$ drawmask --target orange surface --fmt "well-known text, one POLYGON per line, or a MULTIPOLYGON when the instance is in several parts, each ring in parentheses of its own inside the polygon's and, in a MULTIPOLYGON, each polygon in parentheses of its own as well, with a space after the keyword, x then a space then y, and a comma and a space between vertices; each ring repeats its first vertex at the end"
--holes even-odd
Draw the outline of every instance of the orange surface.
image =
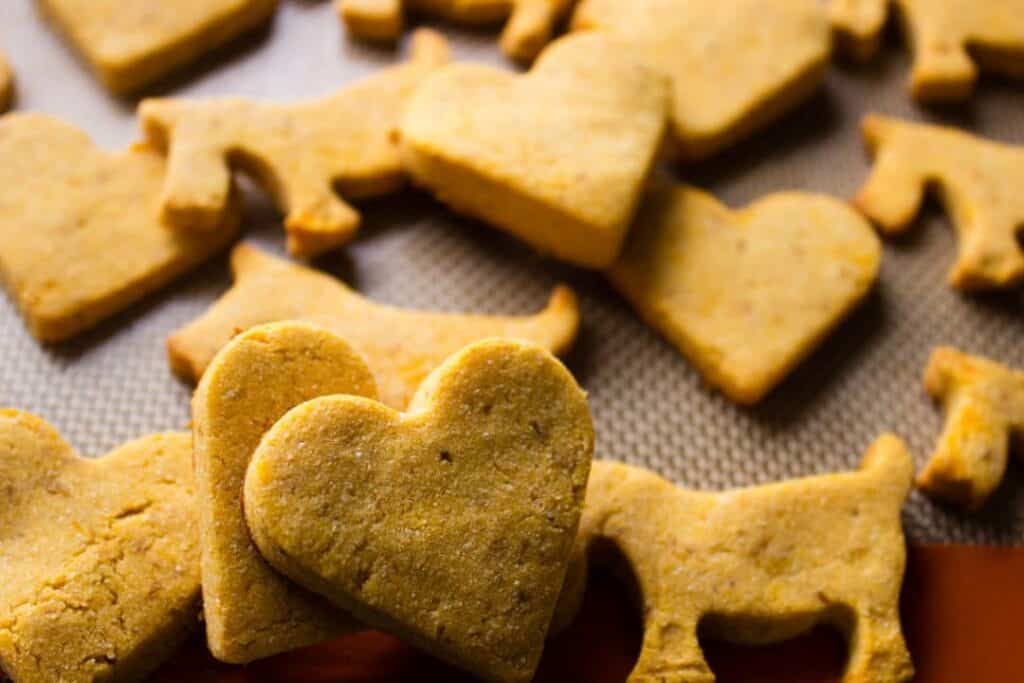
MULTIPOLYGON (((1001 549, 951 546, 912 547, 903 598, 904 626, 921 683, 1007 683, 1024 680, 1024 549, 1001 549)), ((418 683, 468 683, 472 680, 386 636, 367 632, 242 668, 215 663, 197 641, 153 680, 159 683, 187 681, 191 683, 418 683)), ((615 581, 599 574, 591 583, 584 608, 572 629, 551 643, 537 675, 537 683, 624 683, 638 651, 642 631, 639 616, 615 581)), ((847 649, 838 633, 822 627, 801 638, 774 647, 746 648, 719 643, 705 643, 706 654, 721 683, 839 683, 847 649)))

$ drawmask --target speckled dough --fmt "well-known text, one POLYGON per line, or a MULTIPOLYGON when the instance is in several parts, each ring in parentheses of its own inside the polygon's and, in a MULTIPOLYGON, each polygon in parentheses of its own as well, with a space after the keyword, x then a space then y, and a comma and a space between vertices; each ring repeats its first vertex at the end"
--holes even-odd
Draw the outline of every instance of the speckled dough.
POLYGON ((71 125, 40 114, 9 114, 0 120, 0 276, 24 316, 31 333, 41 341, 53 342, 67 339, 122 310, 223 249, 236 235, 239 217, 234 201, 225 213, 223 229, 215 233, 201 234, 171 232, 157 217, 156 204, 165 173, 165 162, 154 150, 140 145, 112 155, 96 148, 85 134, 71 125))
POLYGON ((931 496, 963 505, 971 509, 980 508, 1002 481, 1006 468, 1012 435, 1024 436, 1024 373, 983 358, 967 355, 953 348, 941 347, 934 351, 926 369, 924 381, 928 393, 943 403, 946 414, 946 425, 937 447, 928 464, 918 477, 918 486, 931 496))
POLYGON ((492 682, 524 683, 533 677, 563 582, 578 523, 595 439, 585 396, 567 370, 544 349, 507 340, 488 340, 471 345, 448 360, 427 379, 405 415, 365 398, 335 397, 316 399, 293 409, 266 434, 250 464, 244 488, 245 513, 255 542, 271 565, 372 625, 390 631, 429 652, 492 682))
POLYGON ((429 78, 411 100, 401 126, 403 158, 414 180, 428 188, 456 210, 484 220, 520 238, 540 251, 578 265, 597 268, 607 266, 617 255, 664 134, 669 101, 667 79, 633 60, 618 46, 597 35, 563 37, 546 49, 528 75, 519 75, 479 64, 455 64, 429 78))
POLYGON ((167 343, 170 364, 178 375, 194 380, 200 377, 213 357, 237 332, 262 323, 298 318, 328 328, 346 340, 365 358, 376 377, 382 401, 397 409, 405 408, 419 384, 451 354, 472 342, 491 337, 508 337, 528 340, 556 353, 567 351, 574 341, 580 322, 576 297, 568 287, 556 287, 545 310, 532 316, 511 317, 447 314, 409 311, 368 301, 336 279, 318 271, 275 258, 244 244, 237 246, 231 260, 237 284, 203 316, 170 336, 167 343))
POLYGON ((169 150, 168 175, 160 205, 168 221, 185 229, 213 229, 220 223, 228 202, 232 164, 245 169, 269 192, 285 214, 289 252, 296 256, 311 257, 344 244, 354 236, 360 221, 359 214, 338 196, 361 198, 392 193, 405 181, 395 134, 402 107, 417 85, 432 71, 448 61, 448 43, 433 31, 418 31, 413 38, 410 62, 383 70, 324 99, 294 104, 262 103, 240 98, 223 98, 195 101, 168 99, 145 100, 139 110, 146 136, 158 146, 169 150))
POLYGON ((236 337, 216 358, 196 392, 192 405, 205 619, 209 649, 218 659, 239 664, 307 645, 359 628, 354 620, 280 576, 264 562, 249 537, 240 501, 246 468, 264 432, 292 407, 320 395, 351 394, 376 397, 373 379, 364 363, 345 343, 326 330, 303 323, 287 322, 256 327, 236 337))
POLYGON ((823 196, 794 192, 771 195, 735 212, 694 187, 662 185, 649 191, 619 261, 608 270, 609 278, 650 325, 660 331, 694 363, 706 379, 738 403, 755 403, 783 379, 871 289, 880 269, 881 246, 870 225, 842 202, 823 196))
POLYGON ((508 20, 501 38, 501 47, 505 54, 519 62, 530 62, 551 39, 555 26, 569 11, 575 0, 337 0, 337 7, 350 32, 362 38, 388 41, 398 39, 403 27, 405 10, 409 10, 438 15, 457 22, 472 24, 495 24, 508 20))
POLYGON ((926 189, 933 186, 954 223, 959 240, 958 259, 948 277, 952 286, 963 290, 1005 288, 1024 282, 1024 253, 1017 237, 1024 228, 1024 195, 1020 188, 1024 173, 1024 148, 989 141, 952 128, 913 123, 876 115, 867 115, 862 125, 866 144, 875 157, 874 169, 853 203, 886 233, 897 234, 906 230, 919 210, 926 189))
POLYGON ((889 6, 896 5, 914 51, 914 61, 910 82, 911 93, 918 101, 929 102, 967 99, 973 91, 979 68, 1014 78, 1024 78, 1024 0, 831 0, 830 13, 832 22, 843 46, 855 57, 866 60, 876 53, 889 6))
POLYGON ((278 0, 36 0, 41 7, 91 65, 100 80, 112 91, 122 93, 137 90, 247 31, 266 22, 276 10, 278 0))
POLYGON ((719 0, 582 0, 571 22, 574 30, 599 30, 627 41, 633 51, 673 79, 672 129, 673 151, 685 161, 704 158, 760 129, 810 96, 823 82, 831 51, 828 19, 816 0, 729 0, 725 5, 719 0))
POLYGON ((14 89, 14 75, 12 70, 8 63, 4 54, 0 51, 0 115, 9 108, 13 99, 14 89))
POLYGON ((127 444, 98 460, 81 459, 48 423, 29 414, 14 410, 0 410, 0 479, 3 483, 3 504, 0 508, 0 669, 16 683, 77 683, 141 681, 161 664, 197 625, 200 595, 198 539, 195 528, 190 436, 184 432, 152 435, 127 444))
MULTIPOLYGON (((870 448, 859 472, 828 475, 718 493, 687 491, 646 470, 614 462, 594 462, 573 562, 583 561, 598 540, 615 545, 638 582, 644 613, 644 641, 629 683, 710 683, 715 680, 698 643, 698 630, 719 639, 758 646, 790 639, 824 621, 845 633, 851 650, 842 683, 899 683, 912 679, 913 668, 901 631, 898 606, 906 555, 900 512, 911 484, 912 461, 901 440, 886 434, 870 448)), ((578 581, 566 591, 584 591, 586 571, 572 573, 578 581)))

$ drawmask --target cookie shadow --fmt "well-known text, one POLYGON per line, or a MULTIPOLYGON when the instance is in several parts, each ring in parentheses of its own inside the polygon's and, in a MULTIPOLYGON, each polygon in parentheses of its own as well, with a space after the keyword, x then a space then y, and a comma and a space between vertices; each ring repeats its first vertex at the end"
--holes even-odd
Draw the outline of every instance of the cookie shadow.
POLYGON ((671 164, 675 176, 685 175, 687 181, 713 191, 725 186, 739 176, 752 173, 758 168, 779 163, 783 159, 799 155, 806 147, 824 143, 842 126, 842 113, 836 97, 827 82, 805 102, 786 113, 772 123, 708 159, 689 164, 671 164))

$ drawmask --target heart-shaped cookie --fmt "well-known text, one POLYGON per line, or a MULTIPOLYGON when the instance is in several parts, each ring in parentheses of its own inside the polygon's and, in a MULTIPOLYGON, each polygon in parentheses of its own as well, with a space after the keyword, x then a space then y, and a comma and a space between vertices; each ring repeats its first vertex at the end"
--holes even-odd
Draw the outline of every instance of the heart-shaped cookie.
POLYGON ((565 37, 548 46, 528 75, 518 75, 483 65, 455 64, 430 77, 410 100, 401 128, 403 157, 414 180, 428 188, 456 210, 484 220, 521 238, 538 250, 579 265, 596 268, 609 265, 617 255, 663 137, 669 104, 668 79, 630 57, 621 47, 595 34, 565 37))
POLYGON ((37 0, 38 4, 55 25, 63 32, 90 64, 102 82, 114 92, 123 93, 138 89, 207 52, 268 20, 278 6, 278 0, 37 0))
POLYGON ((263 433, 291 408, 314 397, 336 393, 376 397, 373 377, 363 361, 342 341, 329 331, 299 322, 285 322, 255 327, 235 338, 217 355, 196 391, 192 405, 204 601, 208 646, 216 658, 233 663, 243 663, 321 641, 358 627, 352 618, 284 579, 265 563, 250 539, 239 500, 247 467, 263 433))
POLYGON ((50 425, 37 417, 15 410, 0 410, 0 590, 0 671, 19 683, 118 681, 141 680, 171 654, 197 624, 200 593, 198 535, 196 531, 190 436, 186 433, 155 434, 124 445, 107 456, 94 460, 81 459, 50 425))
POLYGON ((571 22, 574 30, 596 30, 624 40, 635 54, 661 70, 673 80, 672 133, 674 151, 685 160, 704 158, 760 129, 808 98, 823 81, 831 53, 830 32, 826 15, 816 0, 729 0, 724 4, 719 0, 582 0, 571 22))
POLYGON ((141 144, 113 155, 97 149, 85 134, 69 124, 44 115, 14 113, 0 118, 0 275, 23 314, 31 333, 41 341, 61 341, 120 311, 213 255, 236 237, 239 218, 236 203, 232 202, 219 231, 204 233, 170 231, 158 217, 157 204, 167 164, 156 151, 141 144))
POLYGON ((374 401, 352 397, 325 397, 294 408, 266 434, 250 464, 245 483, 245 513, 256 545, 273 566, 370 624, 389 631, 430 652, 491 681, 522 682, 530 680, 538 662, 565 574, 578 522, 595 439, 585 395, 563 365, 541 348, 507 340, 486 340, 461 350, 431 375, 418 392, 409 413, 402 414, 374 401))
POLYGON ((661 186, 649 192, 619 261, 607 272, 611 280, 650 325, 660 331, 695 364, 706 379, 738 403, 755 403, 774 387, 870 290, 880 269, 881 245, 870 225, 846 204, 827 197, 792 192, 771 195, 742 210, 734 212, 703 191, 687 186, 661 186))

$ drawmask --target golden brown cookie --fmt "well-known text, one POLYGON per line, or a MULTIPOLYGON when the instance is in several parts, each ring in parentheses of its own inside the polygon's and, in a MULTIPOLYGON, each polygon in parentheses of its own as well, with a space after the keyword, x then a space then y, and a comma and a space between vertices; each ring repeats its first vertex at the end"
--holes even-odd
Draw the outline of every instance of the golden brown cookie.
POLYGON ((227 207, 231 182, 231 166, 238 166, 253 176, 285 213, 289 252, 296 256, 310 257, 342 245, 353 237, 360 221, 359 214, 338 196, 362 198, 392 193, 402 185, 405 177, 399 157, 396 130, 402 106, 422 79, 448 60, 448 47, 442 36, 431 31, 418 31, 413 38, 410 62, 379 72, 328 97, 296 104, 261 103, 238 97, 196 101, 151 98, 140 105, 140 115, 147 138, 169 153, 168 175, 160 205, 168 221, 185 229, 216 229, 227 207))
POLYGON ((138 146, 112 154, 97 149, 84 133, 69 124, 40 114, 11 114, 0 119, 0 276, 25 318, 31 333, 40 341, 53 342, 67 339, 120 311, 222 250, 236 235, 239 218, 235 203, 230 201, 221 230, 207 234, 171 231, 158 219, 156 205, 166 168, 163 158, 147 146, 138 146))
POLYGON ((198 388, 192 404, 205 618, 209 648, 216 658, 229 662, 242 663, 311 644, 360 627, 352 618, 283 578, 265 563, 250 539, 240 502, 245 471, 262 435, 289 409, 314 397, 336 393, 376 397, 374 381, 364 362, 344 342, 326 330, 303 323, 288 322, 256 327, 238 336, 219 353, 198 388))
POLYGON ((1024 177, 1024 149, 983 139, 955 129, 909 122, 877 115, 867 115, 862 124, 866 144, 875 158, 874 169, 853 203, 886 233, 897 234, 906 230, 919 210, 926 189, 934 186, 955 227, 959 242, 959 256, 948 277, 952 286, 964 290, 1006 288, 1024 281, 1024 253, 1017 237, 1024 228, 1024 194, 1020 190, 1018 178, 1024 177))
MULTIPOLYGON (((910 488, 913 464, 901 440, 886 434, 869 449, 859 472, 828 475, 717 493, 688 491, 644 469, 613 462, 594 462, 576 548, 596 549, 598 540, 617 549, 639 586, 644 616, 644 641, 629 683, 710 683, 715 680, 698 643, 698 632, 727 641, 759 645, 790 639, 824 621, 846 633, 851 651, 842 683, 898 683, 912 679, 913 668, 901 631, 898 605, 906 555, 900 512, 910 488)), ((567 584, 567 592, 585 589, 585 570, 573 585, 567 584)), ((573 560, 586 561, 586 551, 573 560)))
POLYGON ((928 495, 976 509, 981 507, 1002 481, 1007 465, 1011 436, 1024 436, 1024 372, 1017 371, 981 357, 971 356, 949 347, 940 347, 933 352, 924 376, 925 387, 929 394, 943 403, 946 414, 946 425, 937 447, 925 469, 920 473, 917 483, 928 495))
POLYGON ((687 161, 706 157, 760 129, 809 97, 823 82, 831 51, 828 21, 817 0, 730 0, 725 6, 717 0, 582 0, 573 16, 573 30, 596 30, 619 37, 629 45, 630 50, 673 79, 672 124, 673 152, 687 161))
POLYGON ((36 0, 52 21, 68 38, 91 66, 100 80, 113 92, 122 93, 137 90, 234 38, 266 22, 276 10, 277 0, 36 0))
POLYGON ((831 0, 830 15, 840 41, 856 58, 868 59, 876 52, 889 7, 897 7, 914 52, 914 61, 910 82, 911 93, 918 101, 929 102, 967 99, 973 91, 979 69, 1014 78, 1024 78, 1024 0, 831 0))
POLYGON ((29 413, 0 409, 0 479, 3 483, 3 503, 0 507, 0 670, 16 683, 91 683, 95 681, 141 681, 167 658, 197 625, 200 593, 198 539, 195 527, 190 435, 183 433, 155 434, 124 445, 100 460, 81 459, 50 425, 29 413))
POLYGON ((542 252, 584 267, 605 267, 616 257, 663 137, 668 105, 668 82, 656 72, 634 61, 618 46, 596 34, 562 38, 547 48, 528 74, 520 75, 480 64, 454 64, 428 79, 411 99, 401 127, 403 157, 413 179, 460 212, 480 218, 516 236, 542 252))
POLYGON ((882 248, 870 225, 842 202, 822 196, 796 192, 772 194, 739 211, 730 210, 709 194, 693 187, 664 185, 650 189, 619 260, 608 271, 609 278, 649 324, 663 334, 693 362, 708 381, 738 403, 756 403, 788 374, 843 318, 869 292, 878 275, 882 248))
POLYGON ((13 98, 14 88, 14 74, 3 53, 0 53, 0 114, 8 109, 13 98))
POLYGON ((404 408, 421 382, 450 355, 473 341, 495 336, 518 338, 534 342, 557 354, 569 350, 580 324, 576 297, 568 287, 556 287, 545 310, 532 316, 510 317, 429 313, 374 304, 325 273, 275 258, 243 243, 236 248, 231 259, 237 284, 203 316, 170 336, 167 343, 170 365, 179 376, 194 380, 200 377, 213 357, 237 332, 259 324, 297 318, 325 327, 347 340, 366 360, 375 376, 383 403, 399 409, 404 408))
POLYGON ((359 37, 372 40, 392 41, 398 38, 403 28, 405 10, 434 14, 456 22, 473 25, 489 25, 507 21, 501 40, 501 47, 505 54, 520 62, 531 62, 550 40, 557 24, 568 12, 575 0, 337 0, 337 7, 350 32, 359 37))
POLYGON ((245 516, 258 548, 273 566, 356 616, 486 680, 512 683, 529 681, 536 669, 564 578, 579 519, 595 439, 586 398, 568 371, 544 349, 508 340, 488 340, 471 345, 450 358, 427 379, 405 415, 371 400, 342 396, 319 398, 293 409, 266 434, 249 466, 244 491, 245 516))

